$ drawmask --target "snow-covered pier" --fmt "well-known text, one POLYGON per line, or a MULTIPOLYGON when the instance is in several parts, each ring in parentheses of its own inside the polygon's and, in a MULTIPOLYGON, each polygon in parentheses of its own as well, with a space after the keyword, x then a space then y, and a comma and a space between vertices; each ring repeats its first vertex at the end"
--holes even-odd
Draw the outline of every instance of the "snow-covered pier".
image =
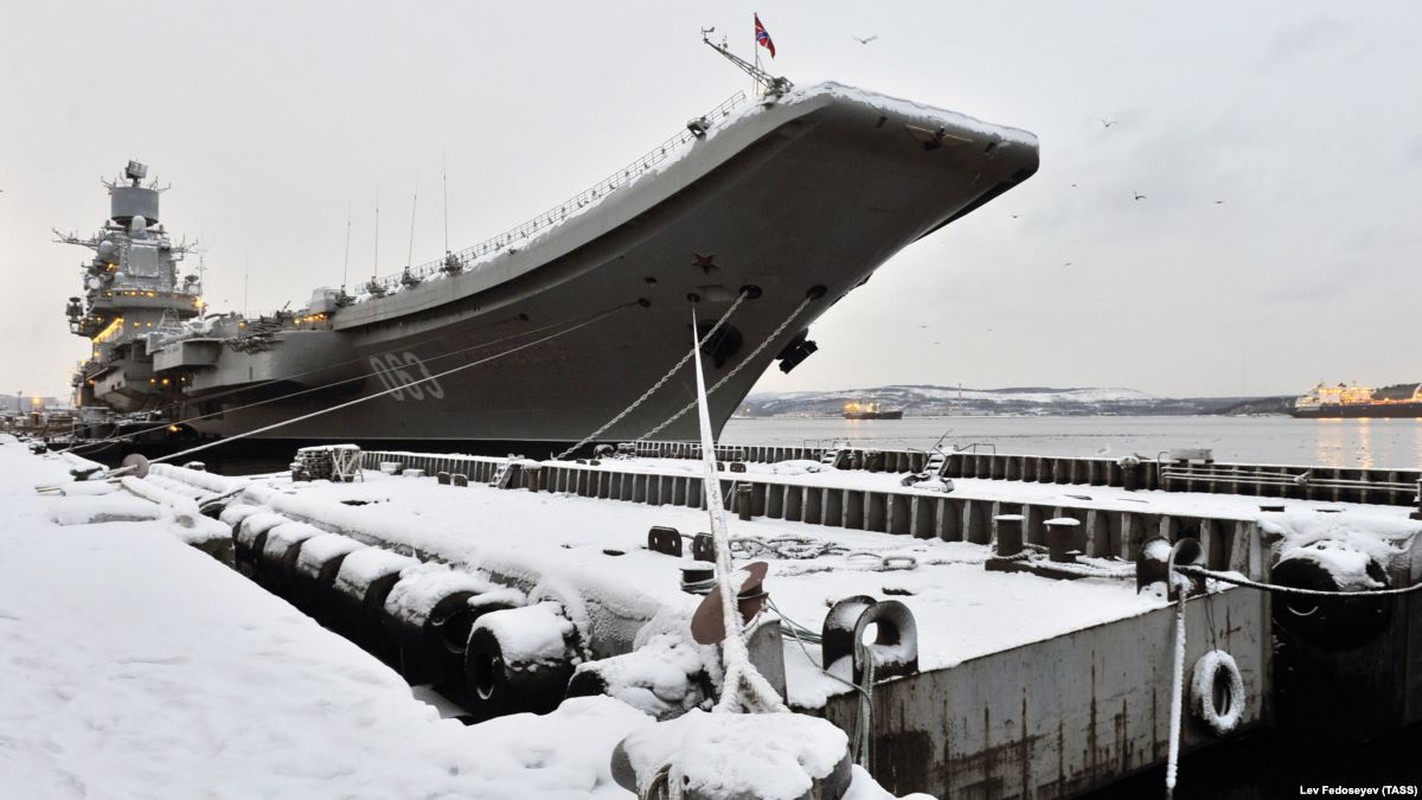
MULTIPOLYGON (((795 710, 828 719, 848 735, 848 752, 887 788, 946 796, 1053 796, 1082 792, 1172 759, 1172 750, 1202 747, 1292 714, 1318 726, 1343 722, 1361 736, 1421 719, 1419 667, 1406 658, 1419 594, 1388 594, 1419 583, 1421 526, 1400 507, 1300 500, 1266 504, 1256 497, 964 478, 849 470, 806 459, 765 463, 725 462, 719 478, 728 509, 741 515, 730 531, 738 564, 764 561, 767 606, 752 618, 752 658, 795 710), (1260 590, 1275 583, 1306 589, 1372 590, 1374 597, 1345 599, 1260 590), (1302 698, 1335 681, 1347 704, 1302 698), (1306 674, 1285 687, 1278 678, 1284 663, 1306 674), (1152 576, 1174 580, 1179 603, 1152 576)), ((689 629, 707 573, 702 476, 691 463, 630 453, 577 463, 410 453, 347 453, 301 461, 296 482, 287 475, 235 478, 157 464, 145 478, 51 483, 48 517, 71 531, 143 523, 176 532, 394 667, 411 683, 434 684, 473 720, 526 711, 565 716, 598 695, 651 721, 696 713, 718 690, 717 648, 696 643, 689 629)), ((824 771, 810 775, 825 798, 846 788, 824 771)))
MULTIPOLYGON (((1118 458, 1061 456, 999 453, 993 448, 969 448, 948 452, 918 450, 870 449, 838 444, 809 446, 720 445, 716 448, 718 460, 767 463, 791 460, 814 460, 840 468, 876 472, 929 472, 941 478, 980 478, 1000 481, 1116 487, 1131 490, 1160 490, 1391 505, 1417 505, 1422 470, 1257 464, 1215 463, 1208 449, 1171 450, 1145 456, 1134 455, 1118 458)), ((654 458, 699 458, 698 446, 690 442, 646 441, 623 445, 627 453, 654 458)))

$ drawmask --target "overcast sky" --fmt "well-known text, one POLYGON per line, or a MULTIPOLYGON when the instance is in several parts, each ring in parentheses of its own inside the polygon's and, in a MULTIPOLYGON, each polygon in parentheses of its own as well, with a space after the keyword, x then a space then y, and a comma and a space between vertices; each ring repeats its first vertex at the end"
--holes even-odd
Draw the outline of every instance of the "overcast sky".
POLYGON ((1422 380, 1416 349, 1422 268, 1422 2, 1217 2, 1178 4, 1119 2, 728 3, 193 3, 8 3, 0 33, 0 269, 0 375, 13 391, 67 395, 69 372, 88 344, 66 330, 65 298, 79 293, 83 249, 51 243, 50 227, 91 235, 109 210, 100 182, 137 158, 164 182, 163 221, 172 235, 202 240, 209 300, 217 310, 303 305, 313 287, 342 282, 349 215, 351 284, 368 277, 375 262, 375 199, 379 187, 379 272, 397 272, 410 250, 411 200, 417 189, 413 262, 433 260, 445 251, 441 173, 448 166, 449 246, 458 250, 532 217, 619 169, 750 82, 699 41, 699 27, 714 25, 742 56, 751 56, 752 12, 758 10, 778 49, 770 68, 803 86, 830 79, 1035 132, 1041 140, 1041 171, 1024 185, 902 252, 810 329, 821 350, 787 377, 773 367, 757 390, 837 389, 889 383, 1128 387, 1166 396, 1298 394, 1320 380, 1380 384, 1422 380))

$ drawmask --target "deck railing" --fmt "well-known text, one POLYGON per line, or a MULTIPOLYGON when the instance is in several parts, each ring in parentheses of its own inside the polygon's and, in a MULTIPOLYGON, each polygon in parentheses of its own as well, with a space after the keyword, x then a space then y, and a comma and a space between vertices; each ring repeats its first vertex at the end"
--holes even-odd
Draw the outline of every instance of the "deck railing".
MULTIPOLYGON (((732 111, 746 101, 746 94, 741 90, 695 121, 700 123, 696 131, 689 126, 633 162, 588 189, 526 222, 472 246, 451 254, 462 269, 483 256, 505 249, 557 224, 578 211, 630 182, 664 161, 677 150, 703 135, 709 129, 729 117, 732 111)), ((408 276, 420 280, 440 272, 449 261, 449 256, 408 269, 408 276)), ((394 290, 406 279, 407 271, 378 278, 373 281, 382 291, 394 290)))

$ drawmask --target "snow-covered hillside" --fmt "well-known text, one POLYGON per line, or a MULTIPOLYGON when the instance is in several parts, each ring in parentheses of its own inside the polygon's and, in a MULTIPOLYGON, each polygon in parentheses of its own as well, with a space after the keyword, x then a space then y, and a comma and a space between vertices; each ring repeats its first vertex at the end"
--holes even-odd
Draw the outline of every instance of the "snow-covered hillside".
POLYGON ((754 416, 795 415, 838 415, 847 403, 874 404, 881 410, 901 410, 908 415, 1130 415, 1219 413, 1252 398, 1163 398, 1126 388, 1073 388, 1019 387, 988 390, 926 385, 891 385, 818 392, 752 393, 743 404, 743 410, 754 416))

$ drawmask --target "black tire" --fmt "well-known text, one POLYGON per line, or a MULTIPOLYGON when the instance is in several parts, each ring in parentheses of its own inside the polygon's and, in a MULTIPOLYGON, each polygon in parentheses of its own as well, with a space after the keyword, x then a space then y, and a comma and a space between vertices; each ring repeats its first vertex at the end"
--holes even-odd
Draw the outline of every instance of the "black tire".
POLYGON ((472 716, 479 721, 514 713, 529 712, 539 714, 551 712, 562 701, 574 669, 570 662, 551 665, 511 665, 505 660, 503 648, 494 632, 488 628, 475 628, 469 638, 464 661, 467 686, 467 704, 472 716))
MULTIPOLYGON (((1390 596, 1333 598, 1279 593, 1274 596, 1273 620, 1276 625, 1308 644, 1330 651, 1348 650, 1362 646, 1374 640, 1386 629, 1392 613, 1393 601, 1390 596)), ((1290 558, 1281 561, 1272 568, 1272 582, 1278 585, 1318 591, 1337 592, 1342 590, 1334 576, 1320 564, 1310 558, 1290 558)), ((1386 575, 1376 561, 1369 561, 1367 575, 1387 587, 1386 575)))

